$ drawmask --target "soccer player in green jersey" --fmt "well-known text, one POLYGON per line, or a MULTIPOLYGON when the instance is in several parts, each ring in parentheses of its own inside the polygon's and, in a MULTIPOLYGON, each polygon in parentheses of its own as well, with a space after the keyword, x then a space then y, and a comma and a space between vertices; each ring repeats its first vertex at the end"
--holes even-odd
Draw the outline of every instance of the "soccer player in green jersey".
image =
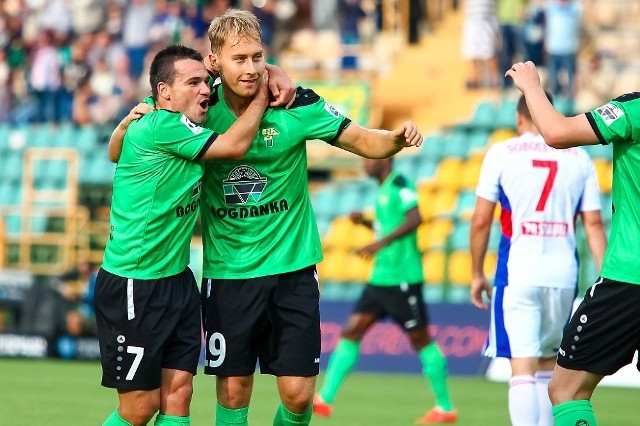
MULTIPOLYGON (((319 235, 308 192, 306 140, 321 139, 341 148, 366 157, 381 158, 391 156, 406 146, 420 146, 422 138, 415 125, 408 121, 392 131, 366 129, 350 121, 312 91, 299 88, 291 109, 268 109, 262 117, 258 134, 242 161, 223 161, 205 164, 202 205, 204 256, 203 267, 202 304, 206 343, 205 373, 216 375, 217 400, 216 425, 246 425, 256 363, 259 359, 261 372, 277 376, 278 389, 282 402, 275 415, 274 425, 309 425, 320 354, 319 290, 315 266, 322 258, 319 235)), ((205 127, 222 131, 229 128, 247 108, 265 71, 265 63, 259 23, 253 13, 231 10, 213 21, 209 30, 212 52, 209 57, 211 69, 220 76, 221 84, 213 89, 205 127)))
POLYGON ((95 307, 103 373, 102 386, 118 389, 119 407, 102 425, 108 426, 145 425, 159 411, 155 425, 189 425, 189 408, 192 392, 192 377, 196 372, 200 351, 200 323, 198 290, 192 273, 188 267, 191 236, 199 209, 203 169, 202 159, 241 159, 251 144, 268 101, 266 77, 257 81, 255 93, 243 115, 224 133, 217 133, 200 126, 207 116, 210 92, 208 72, 198 51, 182 46, 170 46, 157 53, 151 65, 150 78, 152 93, 158 109, 130 123, 114 179, 109 236, 95 289, 95 307))
POLYGON ((366 258, 374 257, 374 264, 370 280, 357 303, 342 332, 342 336, 330 358, 322 389, 315 397, 313 411, 318 416, 329 417, 333 410, 332 403, 339 388, 357 362, 361 341, 366 332, 380 319, 390 317, 406 332, 422 364, 423 372, 430 384, 435 397, 435 406, 416 422, 422 424, 455 423, 458 414, 453 408, 447 386, 447 362, 436 342, 432 342, 427 331, 428 317, 422 294, 423 279, 422 256, 417 244, 417 228, 422 222, 418 207, 418 200, 415 186, 404 176, 392 170, 392 159, 368 160, 363 161, 367 175, 376 179, 380 185, 375 205, 375 222, 366 219, 361 212, 353 212, 350 217, 354 223, 364 225, 376 231, 377 239, 372 243, 360 249, 357 253, 366 258))
POLYGON ((566 327, 549 388, 556 426, 598 425, 590 401, 597 385, 601 380, 632 361, 634 354, 640 347, 637 336, 640 325, 640 269, 637 264, 640 251, 640 171, 640 92, 628 93, 610 101, 603 106, 573 117, 566 117, 556 111, 545 96, 535 65, 531 62, 514 64, 506 73, 525 97, 534 122, 547 144, 556 148, 567 148, 580 145, 611 144, 613 148, 612 226, 600 276, 590 288, 566 327))
MULTIPOLYGON (((255 368, 258 360, 261 373, 276 376, 281 402, 273 421, 274 425, 309 425, 316 377, 319 372, 320 342, 319 289, 315 265, 322 260, 320 240, 308 191, 306 140, 319 139, 364 157, 383 158, 393 155, 406 146, 420 145, 422 137, 413 123, 407 121, 392 131, 366 129, 350 121, 311 90, 299 88, 296 99, 289 109, 268 109, 263 116, 258 136, 242 161, 224 161, 206 167, 203 188, 203 282, 201 290, 205 341, 205 373, 216 375, 217 400, 216 425, 246 425, 255 368)), ((222 84, 214 90, 210 104, 212 112, 205 126, 222 130, 230 126, 244 110, 256 89, 255 83, 264 71, 265 62, 258 19, 249 12, 231 10, 213 20, 208 32, 212 52, 209 57, 213 70, 219 74, 222 84)))

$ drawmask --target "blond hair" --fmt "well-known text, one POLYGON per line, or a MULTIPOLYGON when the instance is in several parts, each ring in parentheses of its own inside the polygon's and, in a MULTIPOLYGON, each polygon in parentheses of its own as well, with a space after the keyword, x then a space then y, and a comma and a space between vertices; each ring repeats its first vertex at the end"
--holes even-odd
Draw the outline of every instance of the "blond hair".
POLYGON ((208 36, 212 53, 219 53, 226 40, 232 37, 237 37, 242 38, 247 37, 256 40, 261 43, 261 29, 259 21, 255 15, 251 12, 234 9, 228 9, 224 14, 213 19, 208 30, 208 36))

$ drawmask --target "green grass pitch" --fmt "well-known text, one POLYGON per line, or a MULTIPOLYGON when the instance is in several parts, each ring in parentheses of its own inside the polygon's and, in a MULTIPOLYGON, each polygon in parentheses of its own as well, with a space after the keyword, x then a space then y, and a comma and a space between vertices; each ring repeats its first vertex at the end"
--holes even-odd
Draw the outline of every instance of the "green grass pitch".
MULTIPOLYGON (((99 426, 118 403, 115 391, 100 387, 100 365, 96 362, 7 359, 0 359, 0 424, 16 426, 99 426)), ((329 419, 314 418, 311 425, 324 426, 392 426, 411 425, 433 403, 424 379, 419 375, 399 375, 354 373, 348 379, 338 395, 333 416, 329 419)), ((509 426, 506 404, 507 388, 505 383, 491 383, 480 377, 452 377, 450 381, 451 392, 460 415, 458 424, 462 426, 509 426)), ((640 425, 640 389, 598 388, 592 400, 601 426, 625 426, 640 425)), ((257 375, 250 412, 250 425, 255 426, 270 426, 278 400, 274 377, 257 375)), ((195 390, 191 417, 193 426, 214 426, 213 416, 215 407, 214 378, 199 373, 195 380, 195 390)))

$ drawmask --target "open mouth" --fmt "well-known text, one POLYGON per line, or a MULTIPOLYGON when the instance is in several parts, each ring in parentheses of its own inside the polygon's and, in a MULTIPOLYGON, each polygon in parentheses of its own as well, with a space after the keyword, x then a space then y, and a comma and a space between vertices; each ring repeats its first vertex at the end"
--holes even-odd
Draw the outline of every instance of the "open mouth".
POLYGON ((204 99, 198 103, 200 107, 204 110, 207 110, 208 108, 209 101, 208 99, 204 99))

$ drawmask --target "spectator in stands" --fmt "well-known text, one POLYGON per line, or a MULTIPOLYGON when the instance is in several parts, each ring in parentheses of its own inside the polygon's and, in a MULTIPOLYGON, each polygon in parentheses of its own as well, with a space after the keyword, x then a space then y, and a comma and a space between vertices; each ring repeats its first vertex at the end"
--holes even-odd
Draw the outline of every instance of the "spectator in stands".
POLYGON ((548 62, 548 87, 554 97, 560 97, 569 102, 573 101, 575 94, 575 78, 577 67, 577 56, 580 46, 581 24, 582 8, 577 0, 550 0, 545 10, 545 37, 544 46, 548 62))
POLYGON ((69 308, 65 316, 66 330, 67 333, 74 336, 93 336, 97 334, 94 307, 94 295, 97 271, 92 262, 86 260, 82 260, 77 263, 77 268, 60 276, 60 291, 69 303, 69 308))
POLYGON ((4 49, 0 49, 0 122, 6 122, 9 120, 9 116, 11 105, 11 97, 10 86, 11 70, 7 61, 6 53, 4 49))
POLYGON ((470 74, 466 82, 467 89, 475 89, 486 86, 497 87, 499 76, 497 60, 498 35, 499 29, 495 0, 467 0, 464 9, 463 38, 462 52, 464 57, 470 61, 471 67, 470 74))
POLYGON ((131 0, 126 9, 124 17, 122 39, 130 59, 131 73, 133 78, 139 77, 143 70, 145 58, 149 48, 149 44, 151 35, 150 31, 154 17, 154 6, 150 0, 131 0))
MULTIPOLYGON (((499 72, 501 77, 511 65, 522 58, 523 54, 523 23, 524 15, 528 0, 498 0, 497 14, 500 27, 501 45, 499 56, 499 72)), ((502 88, 512 87, 512 80, 502 76, 502 88)))
POLYGON ((517 88, 524 94, 533 119, 548 145, 563 149, 579 146, 602 144, 613 145, 614 152, 613 161, 612 223, 610 238, 599 277, 587 292, 565 329, 549 389, 556 426, 598 425, 590 400, 600 380, 632 362, 639 348, 637 332, 640 327, 640 269, 636 266, 640 247, 638 239, 640 194, 638 183, 638 144, 640 140, 640 95, 636 92, 627 93, 583 114, 567 117, 558 112, 542 95, 543 91, 535 65, 529 62, 514 64, 507 74, 512 77, 517 88))
POLYGON ((523 26, 523 54, 525 60, 534 62, 536 64, 541 66, 545 64, 543 48, 545 31, 545 19, 544 8, 542 2, 545 0, 529 0, 528 4, 526 8, 523 26))
POLYGON ((564 327, 570 317, 578 283, 578 265, 575 223, 577 214, 581 217, 591 252, 599 270, 602 263, 606 242, 600 211, 600 195, 594 166, 588 154, 582 149, 560 150, 548 148, 531 115, 522 95, 517 105, 516 117, 518 137, 493 145, 484 158, 476 191, 476 205, 471 222, 470 239, 472 266, 471 301, 478 308, 487 309, 484 294, 491 299, 491 332, 484 352, 485 356, 509 358, 511 366, 508 396, 508 409, 512 425, 553 425, 552 411, 548 395, 548 386, 564 327), (484 274, 484 262, 497 201, 501 204, 502 235, 493 289, 484 274))
POLYGON ((377 240, 358 250, 358 254, 368 259, 373 257, 375 261, 371 277, 344 328, 340 339, 329 360, 322 389, 314 398, 313 413, 322 417, 329 417, 333 410, 332 404, 338 390, 357 362, 362 339, 367 331, 380 319, 391 317, 407 334, 422 364, 422 370, 428 381, 435 396, 435 406, 416 422, 422 424, 453 423, 458 419, 447 388, 447 361, 437 343, 431 340, 428 331, 428 318, 422 291, 423 281, 422 256, 417 244, 417 228, 422 222, 418 207, 417 194, 413 183, 400 174, 392 170, 392 158, 379 160, 364 160, 364 167, 367 175, 376 179, 380 185, 375 206, 375 223, 365 218, 362 212, 353 212, 350 216, 353 222, 376 230, 377 240))
POLYGON ((89 66, 86 62, 86 51, 83 45, 78 42, 74 42, 71 46, 70 60, 62 65, 62 85, 60 93, 61 116, 68 120, 73 119, 73 99, 76 93, 85 82, 89 79, 91 70, 89 66))
POLYGON ((59 59, 58 50, 54 43, 54 34, 50 31, 46 30, 39 37, 32 59, 29 81, 38 107, 36 121, 41 122, 57 122, 60 117, 59 104, 57 99, 57 95, 61 85, 61 76, 60 72, 61 66, 59 59))

